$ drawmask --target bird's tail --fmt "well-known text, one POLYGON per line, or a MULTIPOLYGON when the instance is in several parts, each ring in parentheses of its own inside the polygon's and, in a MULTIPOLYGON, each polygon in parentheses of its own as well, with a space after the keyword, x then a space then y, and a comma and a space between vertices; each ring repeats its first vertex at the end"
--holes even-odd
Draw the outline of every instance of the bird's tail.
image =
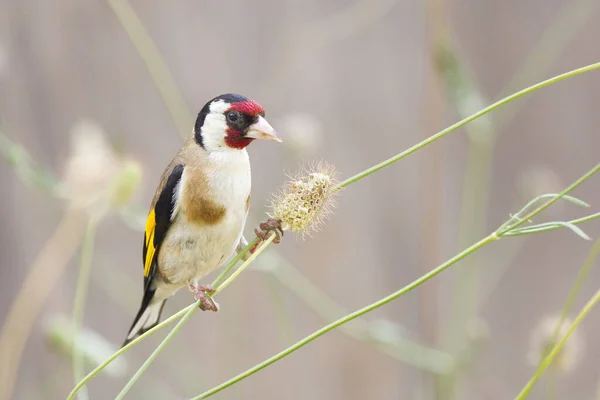
POLYGON ((141 306, 133 322, 126 339, 122 345, 122 347, 126 345, 133 340, 158 324, 166 299, 156 299, 154 295, 155 291, 148 290, 144 295, 141 306))

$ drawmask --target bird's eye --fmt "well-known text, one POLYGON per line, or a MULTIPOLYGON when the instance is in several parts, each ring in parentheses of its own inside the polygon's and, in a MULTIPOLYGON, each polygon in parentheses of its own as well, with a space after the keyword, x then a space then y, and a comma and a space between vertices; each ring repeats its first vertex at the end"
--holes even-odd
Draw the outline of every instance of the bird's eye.
POLYGON ((229 122, 233 122, 237 121, 239 117, 239 113, 235 111, 229 111, 227 115, 227 119, 229 122))

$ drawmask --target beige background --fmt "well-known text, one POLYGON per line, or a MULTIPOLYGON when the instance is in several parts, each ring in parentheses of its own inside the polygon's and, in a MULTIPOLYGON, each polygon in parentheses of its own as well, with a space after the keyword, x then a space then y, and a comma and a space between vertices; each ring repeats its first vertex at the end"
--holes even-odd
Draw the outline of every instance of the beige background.
MULTIPOLYGON (((508 81, 539 46, 548 28, 553 36, 548 50, 541 51, 516 89, 600 59, 600 11, 595 0, 508 0, 504 1, 452 0, 446 3, 384 0, 360 1, 135 1, 130 2, 162 54, 188 107, 195 114, 210 97, 234 91, 256 99, 266 110, 268 119, 286 141, 286 114, 307 112, 323 126, 316 148, 299 155, 273 143, 255 143, 249 148, 254 177, 252 213, 260 219, 269 195, 303 159, 325 159, 346 177, 388 157, 460 119, 432 62, 437 34, 447 38, 488 103, 497 98, 508 81)), ((33 1, 0 0, 0 120, 3 133, 29 150, 35 160, 58 174, 69 154, 69 130, 81 118, 93 119, 103 127, 109 139, 142 164, 145 176, 133 204, 146 209, 159 176, 182 141, 143 62, 110 7, 104 1, 33 1)), ((354 185, 342 193, 335 216, 312 240, 298 241, 291 235, 276 249, 326 293, 351 311, 393 292, 458 251, 461 196, 469 137, 461 129, 432 146, 354 185)), ((490 340, 482 344, 461 379, 459 399, 512 399, 533 372, 526 359, 530 334, 540 317, 558 312, 591 245, 566 230, 497 242, 479 254, 479 315, 489 331, 490 340), (493 265, 516 248, 515 254, 492 292, 493 265)), ((221 313, 196 314, 129 393, 132 399, 189 398, 267 358, 326 323, 267 274, 249 270, 220 296, 221 313), (287 318, 276 317, 279 308, 287 318)), ((600 143, 600 72, 593 72, 539 91, 510 105, 515 118, 499 130, 492 163, 483 233, 493 230, 530 197, 567 185, 598 162, 600 143), (528 178, 535 169, 541 170, 542 178, 528 178)), ((428 375, 375 351, 373 346, 335 331, 214 398, 223 399, 435 399, 428 375)), ((84 324, 117 345, 121 342, 138 307, 141 294, 141 235, 113 215, 100 224, 84 324)), ((8 164, 2 162, 0 220, 0 320, 4 319, 29 267, 64 213, 65 204, 23 184, 8 164)), ((46 346, 43 319, 54 313, 71 314, 77 271, 77 255, 60 279, 29 339, 13 395, 14 399, 64 398, 72 386, 70 357, 46 346)), ((387 318, 405 326, 413 339, 428 343, 443 336, 457 276, 451 269, 419 289, 367 316, 368 320, 387 318)), ((594 311, 583 324, 584 350, 575 370, 558 378, 560 399, 594 399, 598 378, 600 318, 594 311)), ((96 377, 89 386, 91 399, 112 398, 166 333, 162 332, 127 353, 129 371, 123 378, 96 377)), ((592 213, 600 207, 600 175, 574 193, 592 204, 592 213)), ((577 311, 597 288, 600 272, 593 270, 574 306, 577 311)), ((546 218, 565 219, 584 215, 588 211, 566 204, 550 211, 546 218)), ((190 303, 191 297, 182 291, 166 305, 165 317, 190 303)), ((591 237, 600 235, 597 221, 583 226, 591 237)), ((542 384, 532 398, 546 398, 542 384)))

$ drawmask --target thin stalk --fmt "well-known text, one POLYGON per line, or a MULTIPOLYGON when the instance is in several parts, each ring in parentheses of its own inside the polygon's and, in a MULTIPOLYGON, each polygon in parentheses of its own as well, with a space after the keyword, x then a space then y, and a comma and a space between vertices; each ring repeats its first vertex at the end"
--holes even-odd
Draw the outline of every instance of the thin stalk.
MULTIPOLYGON (((124 397, 154 360, 162 351, 179 331, 191 316, 197 311, 200 300, 193 304, 197 306, 190 308, 177 324, 139 368, 116 397, 116 400, 122 400, 124 397)), ((272 233, 250 256, 243 264, 211 293, 211 296, 215 296, 227 286, 251 263, 256 259, 256 257, 270 245, 277 235, 272 233)), ((235 264, 234 262, 240 259, 251 247, 256 240, 253 240, 253 242, 247 245, 243 251, 229 263, 228 267, 235 264)))
MULTIPOLYGON (((213 296, 219 293, 233 281, 245 268, 257 258, 259 254, 267 248, 277 236, 275 233, 271 233, 267 239, 256 249, 240 267, 236 270, 222 283, 216 288, 212 294, 213 296)), ((257 238, 247 247, 251 246, 253 242, 258 242, 257 238)))
POLYGON ((571 290, 566 300, 558 322, 553 334, 551 343, 556 343, 560 333, 560 329, 567 317, 570 313, 575 300, 583 284, 586 280, 589 273, 594 265, 594 261, 600 253, 600 239, 597 239, 594 243, 580 270, 571 290))
POLYGON ((458 254, 428 273, 424 275, 398 291, 391 294, 369 305, 331 323, 317 331, 272 357, 258 364, 235 377, 207 391, 192 399, 193 400, 206 398, 236 383, 278 361, 324 334, 335 328, 378 308, 392 301, 422 284, 440 273, 445 269, 488 244, 501 238, 502 234, 518 227, 533 218, 566 195, 584 182, 600 170, 600 163, 583 175, 553 198, 538 207, 523 217, 524 219, 507 226, 503 223, 498 230, 492 233, 458 254))
MULTIPOLYGON (((593 214, 580 218, 568 221, 568 223, 576 225, 594 220, 600 217, 600 212, 593 214)), ((506 232, 503 236, 520 236, 527 235, 532 233, 532 231, 526 228, 522 228, 517 230, 513 231, 506 232)), ((535 233, 544 232, 558 229, 564 227, 557 225, 549 225, 541 227, 535 229, 535 233)))
MULTIPOLYGON (((86 297, 90 279, 94 245, 95 235, 99 221, 99 217, 91 217, 86 230, 82 245, 79 273, 74 301, 73 314, 72 353, 73 376, 75 386, 84 376, 85 366, 82 352, 78 342, 84 317, 86 297)), ((89 397, 87 391, 82 391, 78 397, 85 400, 89 397)))
POLYGON ((331 323, 320 329, 279 353, 229 380, 193 398, 192 400, 207 398, 259 371, 290 354, 314 340, 337 327, 357 318, 386 304, 409 292, 420 285, 434 277, 449 267, 477 250, 494 241, 498 240, 498 236, 493 233, 464 250, 439 266, 401 289, 373 303, 331 323))
MULTIPOLYGON (((351 324, 343 325, 340 329, 349 336, 362 342, 375 344, 375 348, 382 353, 402 362, 435 374, 446 374, 453 368, 453 359, 446 353, 431 347, 412 341, 400 336, 393 343, 377 340, 369 328, 369 322, 359 317, 351 324)), ((281 262, 277 267, 267 270, 283 285, 300 299, 322 319, 326 321, 334 320, 349 312, 324 293, 315 285, 291 265, 281 262)))
POLYGON ((527 222, 558 201, 565 195, 572 191, 575 188, 580 185, 600 170, 600 163, 594 166, 593 168, 583 175, 557 195, 520 219, 509 225, 503 224, 497 231, 498 236, 503 236, 527 222))
MULTIPOLYGON (((73 399, 76 393, 91 379, 115 359, 126 351, 158 330, 177 319, 188 314, 188 312, 198 307, 199 302, 195 302, 186 307, 160 323, 140 336, 136 338, 113 354, 105 361, 88 374, 85 378, 78 383, 68 396, 67 400, 73 399)), ((239 253, 233 258, 215 280, 212 285, 216 286, 233 267, 259 240, 258 237, 251 242, 239 253)))
POLYGON ((545 370, 549 367, 556 356, 562 348, 566 341, 587 315, 600 300, 600 291, 599 289, 583 308, 577 316, 569 328, 566 333, 539 365, 532 377, 521 391, 515 398, 515 400, 524 400, 529 396, 530 392, 537 381, 541 377, 545 370))
POLYGON ((260 242, 260 238, 256 237, 250 242, 247 246, 234 257, 215 279, 212 284, 213 288, 220 284, 230 271, 234 268, 238 261, 239 261, 246 255, 250 248, 251 248, 260 242))
MULTIPOLYGON (((523 96, 536 90, 560 81, 572 77, 594 70, 600 69, 600 62, 582 67, 557 76, 531 86, 501 100, 449 127, 441 131, 427 139, 395 156, 361 172, 347 179, 336 186, 336 190, 343 188, 366 177, 395 162, 409 155, 451 132, 497 108, 511 101, 523 96)), ((287 353, 280 355, 259 364, 257 371, 269 365, 273 362, 299 348, 330 330, 371 310, 389 302, 405 292, 397 292, 371 305, 333 323, 304 339, 304 343, 300 342, 290 351, 286 350, 287 353)), ((434 270, 434 275, 426 274, 414 283, 419 284, 421 278, 423 282, 431 278, 451 264, 443 263, 444 268, 434 270)), ((492 237, 497 240, 496 232, 488 237, 492 237)), ((240 379, 234 378, 234 383, 246 376, 242 376, 240 379)), ((410 286, 407 290, 411 290, 415 286, 410 286)), ((217 390, 219 391, 228 386, 227 385, 217 390)), ((131 345, 138 342, 134 340, 131 345)), ((457 262, 461 257, 452 262, 457 262)))
POLYGON ((349 178, 338 184, 336 188, 341 189, 382 169, 400 160, 461 127, 470 122, 510 102, 537 90, 565 79, 598 69, 600 68, 600 62, 598 62, 564 73, 543 81, 515 93, 500 100, 441 131, 433 135, 427 139, 388 159, 349 178))
POLYGON ((84 387, 90 379, 91 379, 100 372, 115 359, 132 347, 160 329, 186 314, 191 309, 197 308, 198 303, 193 303, 174 314, 146 332, 133 340, 125 346, 118 350, 93 370, 75 386, 68 396, 66 400, 72 400, 80 389, 84 387))
POLYGON ((200 301, 197 301, 192 308, 190 308, 166 337, 157 347, 144 363, 138 370, 116 397, 115 400, 122 400, 127 393, 139 378, 145 371, 150 364, 166 346, 170 341, 179 331, 191 316, 195 313, 198 308, 200 301))

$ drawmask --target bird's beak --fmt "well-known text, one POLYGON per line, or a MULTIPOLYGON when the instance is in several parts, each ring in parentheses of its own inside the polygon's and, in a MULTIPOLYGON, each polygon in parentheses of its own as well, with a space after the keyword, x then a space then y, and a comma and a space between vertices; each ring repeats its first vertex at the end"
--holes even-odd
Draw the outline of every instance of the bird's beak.
POLYGON ((274 129, 270 125, 263 116, 258 116, 258 121, 249 127, 246 137, 250 138, 259 139, 270 140, 278 142, 283 142, 274 129))

